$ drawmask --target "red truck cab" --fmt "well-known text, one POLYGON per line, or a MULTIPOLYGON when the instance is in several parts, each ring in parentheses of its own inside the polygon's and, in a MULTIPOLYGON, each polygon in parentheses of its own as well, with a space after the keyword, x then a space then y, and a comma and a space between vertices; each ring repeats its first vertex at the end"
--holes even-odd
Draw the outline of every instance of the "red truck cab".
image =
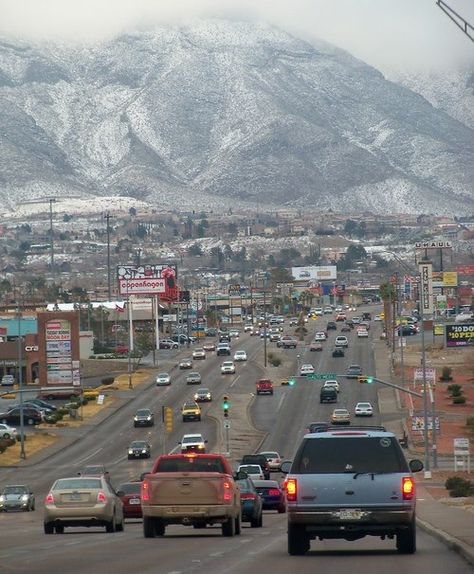
POLYGON ((269 379, 261 379, 256 382, 256 393, 257 395, 262 394, 268 394, 273 395, 273 384, 271 380, 269 379))

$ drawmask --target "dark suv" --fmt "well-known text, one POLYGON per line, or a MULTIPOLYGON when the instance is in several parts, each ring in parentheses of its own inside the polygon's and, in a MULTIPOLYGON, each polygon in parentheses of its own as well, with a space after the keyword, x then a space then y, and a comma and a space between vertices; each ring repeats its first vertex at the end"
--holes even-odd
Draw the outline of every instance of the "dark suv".
POLYGON ((412 473, 422 470, 424 464, 419 460, 406 461, 398 440, 392 433, 376 429, 364 430, 361 426, 350 431, 330 430, 304 436, 293 462, 286 461, 281 464, 281 472, 287 473, 286 484, 288 522, 288 554, 293 555, 303 555, 309 550, 311 539, 342 539, 354 541, 369 535, 384 538, 396 538, 396 548, 401 553, 410 554, 416 551, 415 501, 415 482, 412 473))

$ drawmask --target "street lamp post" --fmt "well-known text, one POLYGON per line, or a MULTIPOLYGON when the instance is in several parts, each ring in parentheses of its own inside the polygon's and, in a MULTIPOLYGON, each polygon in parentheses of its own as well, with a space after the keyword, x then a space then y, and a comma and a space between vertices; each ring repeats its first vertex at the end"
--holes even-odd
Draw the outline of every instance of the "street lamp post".
POLYGON ((20 397, 20 407, 19 405, 20 413, 20 459, 26 459, 25 447, 24 424, 24 416, 23 393, 23 384, 22 361, 22 345, 23 343, 21 335, 21 316, 19 304, 17 306, 18 332, 18 344, 17 348, 18 352, 18 385, 20 397))
POLYGON ((107 247, 107 274, 108 296, 108 301, 111 301, 112 296, 111 295, 111 278, 110 255, 110 219, 114 217, 107 211, 104 216, 104 218, 106 221, 106 225, 107 247))

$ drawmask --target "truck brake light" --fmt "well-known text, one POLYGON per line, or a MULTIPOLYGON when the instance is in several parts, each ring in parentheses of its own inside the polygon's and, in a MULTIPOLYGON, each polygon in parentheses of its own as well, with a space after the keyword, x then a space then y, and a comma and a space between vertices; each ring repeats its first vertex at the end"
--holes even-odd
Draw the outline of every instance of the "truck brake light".
POLYGON ((415 490, 415 486, 414 481, 412 477, 403 477, 402 480, 402 490, 403 500, 411 500, 414 498, 415 490))
POLYGON ((290 502, 295 502, 297 499, 297 480, 292 478, 289 478, 286 483, 286 492, 287 500, 290 502))
POLYGON ((53 494, 50 492, 49 492, 45 499, 45 504, 53 504, 55 503, 53 494))
POLYGON ((145 481, 143 481, 141 487, 141 500, 144 502, 149 502, 150 497, 149 496, 148 483, 145 481))
POLYGON ((231 503, 232 501, 232 496, 233 498, 231 483, 226 480, 224 481, 223 482, 223 490, 224 488, 223 497, 224 503, 231 503))

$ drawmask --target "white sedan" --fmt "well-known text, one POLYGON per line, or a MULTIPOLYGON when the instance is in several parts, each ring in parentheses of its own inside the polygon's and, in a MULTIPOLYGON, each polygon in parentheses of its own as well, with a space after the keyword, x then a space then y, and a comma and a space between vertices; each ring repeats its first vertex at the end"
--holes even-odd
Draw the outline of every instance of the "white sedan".
POLYGON ((247 355, 246 351, 243 350, 239 350, 235 352, 234 357, 234 361, 247 361, 247 355))
POLYGON ((373 414, 373 408, 370 402, 358 402, 355 407, 355 416, 372 416, 373 414))
POLYGON ((169 373, 163 372, 158 374, 156 377, 156 385, 158 386, 162 386, 170 385, 171 381, 169 373))
POLYGON ((358 329, 357 332, 357 337, 360 338, 368 338, 369 335, 367 329, 358 329))
POLYGON ((235 365, 233 361, 224 361, 221 365, 221 374, 234 374, 235 372, 235 365))
POLYGON ((318 332, 316 332, 314 337, 314 341, 325 341, 327 337, 326 333, 322 331, 318 332))
POLYGON ((308 375, 313 374, 315 373, 315 369, 313 365, 311 364, 302 364, 300 368, 300 376, 304 376, 308 375))

